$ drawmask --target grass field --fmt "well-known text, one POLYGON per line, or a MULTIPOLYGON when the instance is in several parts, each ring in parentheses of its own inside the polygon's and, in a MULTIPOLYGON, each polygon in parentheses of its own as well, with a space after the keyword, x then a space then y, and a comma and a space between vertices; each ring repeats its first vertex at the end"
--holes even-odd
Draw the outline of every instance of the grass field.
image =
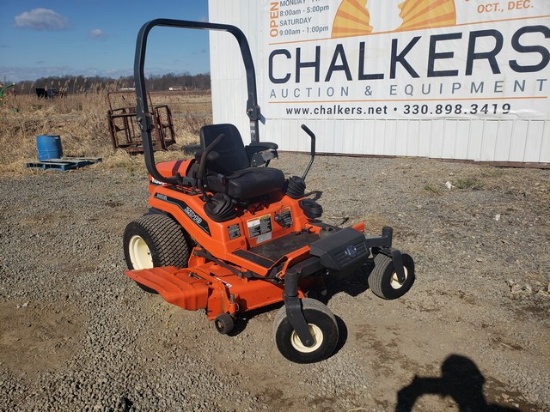
MULTIPOLYGON (((142 156, 130 156, 123 150, 113 150, 108 121, 109 100, 113 104, 111 95, 106 90, 96 93, 76 94, 61 98, 45 99, 30 95, 6 96, 0 103, 1 126, 0 131, 0 172, 7 174, 33 173, 24 167, 24 162, 37 160, 36 135, 58 135, 62 138, 63 156, 102 157, 104 167, 122 166, 126 164, 143 165, 142 156)), ((168 105, 172 111, 176 135, 176 144, 170 147, 170 152, 179 151, 186 146, 198 143, 198 130, 200 126, 211 122, 211 99, 208 93, 189 94, 181 92, 158 92, 150 94, 154 105, 168 105)), ((130 92, 127 105, 134 105, 135 97, 130 92)), ((173 153, 159 153, 159 158, 177 156, 173 153)))

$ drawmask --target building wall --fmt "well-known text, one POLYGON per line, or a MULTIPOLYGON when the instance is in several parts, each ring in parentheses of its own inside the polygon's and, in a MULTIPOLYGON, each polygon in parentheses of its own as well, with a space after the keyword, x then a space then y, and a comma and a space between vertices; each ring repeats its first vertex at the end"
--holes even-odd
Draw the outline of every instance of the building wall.
MULTIPOLYGON (((430 0, 417 1, 412 8, 413 0, 388 1, 374 0, 230 0, 209 0, 210 21, 236 25, 247 34, 256 68, 259 101, 264 118, 260 127, 260 140, 277 142, 282 150, 308 151, 310 141, 299 125, 306 124, 317 134, 317 152, 365 155, 410 156, 481 161, 550 164, 550 107, 548 98, 550 89, 550 2, 545 0, 499 1, 490 4, 450 0, 436 3, 430 0)), ((212 33, 210 37, 211 67, 214 121, 235 123, 245 139, 249 138, 244 72, 237 44, 228 33, 212 33)))

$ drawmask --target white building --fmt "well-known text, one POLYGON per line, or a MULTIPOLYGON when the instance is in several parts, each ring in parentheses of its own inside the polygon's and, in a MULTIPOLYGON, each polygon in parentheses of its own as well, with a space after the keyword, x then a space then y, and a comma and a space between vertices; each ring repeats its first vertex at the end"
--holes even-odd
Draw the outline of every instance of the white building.
MULTIPOLYGON (((277 142, 281 150, 308 151, 310 141, 299 126, 305 122, 317 135, 317 151, 321 153, 428 157, 544 166, 550 164, 550 0, 522 0, 488 3, 459 0, 434 1, 428 0, 209 0, 210 22, 231 24, 240 28, 248 38, 256 68, 259 103, 263 117, 260 127, 260 140, 277 142)), ((214 121, 236 123, 246 141, 249 136, 245 110, 247 97, 244 71, 235 39, 230 34, 214 32, 210 36, 211 69, 214 121)))

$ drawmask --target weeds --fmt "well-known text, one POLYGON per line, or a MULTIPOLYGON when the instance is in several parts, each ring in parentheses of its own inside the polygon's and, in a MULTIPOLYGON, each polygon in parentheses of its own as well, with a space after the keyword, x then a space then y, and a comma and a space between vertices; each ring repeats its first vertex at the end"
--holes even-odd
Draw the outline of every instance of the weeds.
POLYGON ((454 180, 450 181, 445 184, 441 184, 441 182, 434 183, 430 182, 425 183, 423 189, 427 192, 433 195, 442 195, 445 191, 458 189, 461 190, 471 189, 472 190, 480 190, 484 187, 484 183, 480 180, 476 178, 466 177, 468 178, 458 178, 454 180))
POLYGON ((423 189, 429 193, 436 195, 440 195, 442 194, 442 190, 437 186, 434 185, 430 183, 426 183, 423 189))
POLYGON ((186 110, 184 114, 184 117, 187 125, 187 129, 192 133, 194 134, 198 134, 200 130, 200 129, 204 124, 204 118, 198 114, 190 110, 186 110))
POLYGON ((468 189, 479 190, 483 188, 484 184, 484 183, 476 178, 460 178, 455 181, 453 181, 453 185, 458 189, 468 189))
MULTIPOLYGON (((103 165, 109 166, 108 157, 114 157, 111 166, 133 168, 137 166, 124 155, 119 154, 113 149, 109 130, 107 114, 109 107, 107 98, 110 88, 106 89, 98 89, 92 93, 69 94, 65 97, 58 97, 51 99, 39 98, 34 94, 11 96, 5 96, 0 107, 0 116, 2 123, 0 130, 0 168, 1 172, 21 173, 25 170, 23 164, 27 161, 35 161, 37 156, 36 139, 37 135, 61 135, 64 156, 103 157, 103 165)), ((203 124, 211 123, 211 104, 209 95, 193 96, 178 95, 167 93, 153 93, 153 104, 168 104, 172 111, 178 147, 196 144, 198 140, 198 131, 203 124)), ((70 91, 70 85, 66 85, 70 91)))

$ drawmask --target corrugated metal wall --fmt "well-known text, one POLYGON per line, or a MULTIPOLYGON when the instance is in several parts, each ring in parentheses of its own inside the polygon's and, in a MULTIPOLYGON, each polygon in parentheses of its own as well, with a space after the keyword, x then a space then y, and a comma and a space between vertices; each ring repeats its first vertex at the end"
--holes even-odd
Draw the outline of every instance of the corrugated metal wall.
MULTIPOLYGON (((321 153, 336 153, 360 155, 408 156, 509 163, 524 163, 544 165, 550 163, 550 133, 549 116, 535 119, 529 119, 524 116, 503 119, 496 116, 481 118, 450 118, 425 119, 421 118, 353 119, 329 119, 294 116, 264 119, 260 127, 260 140, 277 142, 282 150, 305 151, 309 150, 309 139, 299 127, 304 122, 318 135, 317 150, 321 153)), ((235 40, 226 33, 211 33, 210 40, 212 89, 214 122, 219 123, 227 122, 235 124, 240 130, 245 140, 249 140, 248 121, 245 111, 247 95, 243 67, 235 40)), ((261 14, 266 5, 261 1, 237 0, 209 0, 209 21, 237 25, 248 37, 257 71, 258 92, 260 97, 269 92, 267 61, 262 46, 263 39, 261 14)), ((546 69, 546 77, 550 70, 546 69)))

